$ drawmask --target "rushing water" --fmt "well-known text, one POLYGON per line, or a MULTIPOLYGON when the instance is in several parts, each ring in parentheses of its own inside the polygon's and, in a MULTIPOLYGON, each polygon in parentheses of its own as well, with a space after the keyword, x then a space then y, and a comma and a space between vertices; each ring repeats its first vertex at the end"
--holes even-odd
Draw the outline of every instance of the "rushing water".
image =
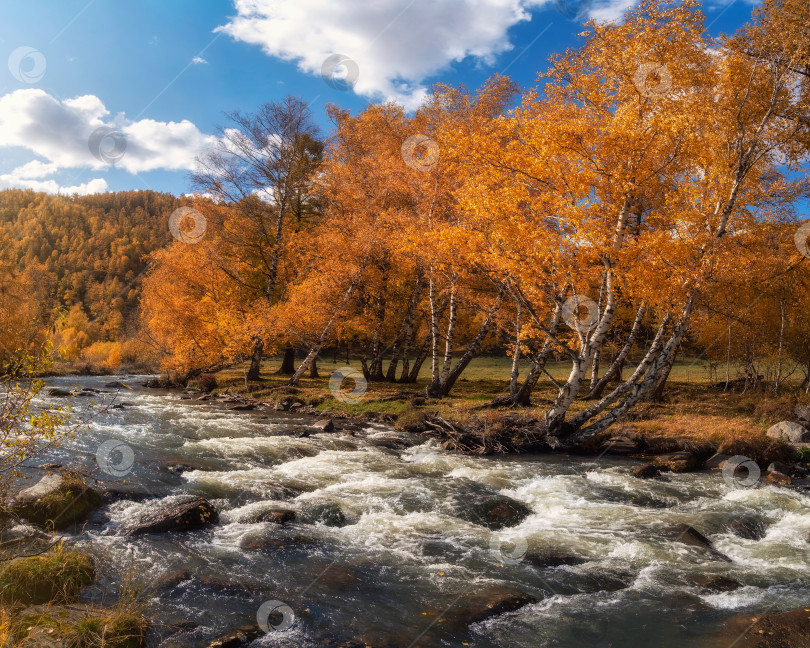
MULTIPOLYGON (((258 638, 256 646, 325 646, 360 637, 371 646, 581 647, 704 646, 726 618, 744 612, 780 611, 809 604, 810 498, 776 487, 735 488, 714 471, 640 481, 630 476, 634 460, 553 456, 467 457, 445 452, 433 442, 376 424, 363 425, 355 434, 315 434, 302 439, 292 433, 313 418, 272 412, 233 412, 223 404, 182 400, 179 394, 139 388, 140 379, 130 378, 116 400, 129 405, 99 416, 76 438, 42 460, 93 466, 101 443, 116 438, 132 449, 133 469, 120 477, 94 472, 105 488, 138 490, 149 496, 124 497, 103 506, 74 540, 116 571, 153 584, 149 612, 158 629, 153 642, 167 646, 201 646, 239 626, 254 623, 264 601, 282 601, 293 624, 258 638), (185 494, 203 495, 217 507, 222 518, 217 526, 185 533, 126 537, 120 531, 164 501, 185 494), (533 595, 539 602, 468 627, 451 621, 470 599, 493 585, 506 585, 533 595), (518 526, 496 532, 463 518, 471 497, 488 493, 507 495, 528 505, 533 513, 518 526), (346 527, 296 523, 285 526, 245 522, 253 512, 274 507, 304 510, 318 503, 337 503, 346 516, 346 527), (688 523, 707 535, 732 562, 719 561, 674 540, 665 530, 676 523, 688 523), (694 585, 693 578, 706 574, 720 574, 743 584, 738 590, 718 594, 694 585), (550 552, 581 557, 581 564, 544 566, 529 557, 550 552), (762 531, 756 539, 739 537, 731 531, 741 521, 762 531), (392 450, 391 436, 399 436, 411 446, 392 450), (170 469, 178 463, 188 464, 185 472, 170 469), (267 546, 257 549, 254 540, 263 538, 267 546)), ((54 378, 54 386, 102 388, 112 378, 54 378)), ((71 398, 67 400, 80 412, 88 398, 71 398)))

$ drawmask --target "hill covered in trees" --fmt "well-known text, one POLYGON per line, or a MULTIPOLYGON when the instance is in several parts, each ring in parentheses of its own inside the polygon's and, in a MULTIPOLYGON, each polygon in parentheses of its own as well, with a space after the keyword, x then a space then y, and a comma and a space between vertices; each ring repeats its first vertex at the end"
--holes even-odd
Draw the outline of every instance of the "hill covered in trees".
POLYGON ((147 267, 147 256, 173 239, 168 227, 169 216, 182 202, 176 197, 151 191, 133 191, 83 196, 56 196, 25 190, 0 191, 0 298, 4 324, 1 343, 8 350, 24 344, 52 342, 54 360, 89 365, 98 369, 147 361, 151 358, 148 346, 137 340, 142 275, 147 267))

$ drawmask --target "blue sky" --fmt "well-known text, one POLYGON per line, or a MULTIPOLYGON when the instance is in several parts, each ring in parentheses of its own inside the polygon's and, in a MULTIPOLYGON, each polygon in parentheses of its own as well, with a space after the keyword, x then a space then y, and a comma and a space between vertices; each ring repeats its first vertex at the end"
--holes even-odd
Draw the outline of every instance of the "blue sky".
MULTIPOLYGON (((413 109, 431 83, 438 81, 477 87, 489 76, 504 70, 523 87, 531 85, 551 54, 575 45, 580 24, 566 15, 577 12, 567 4, 579 0, 239 0, 0 0, 0 61, 10 63, 0 67, 0 188, 21 187, 64 193, 148 188, 180 194, 189 191, 188 175, 195 155, 212 141, 217 126, 225 125, 225 111, 250 110, 291 93, 309 102, 316 120, 328 131, 324 108, 329 101, 357 111, 372 101, 394 99, 413 109), (335 52, 355 59, 360 73, 352 91, 331 88, 320 76, 321 63, 335 52), (106 153, 93 155, 88 146, 89 135, 103 127, 111 134, 103 143, 106 153)), ((750 16, 751 4, 739 1, 705 8, 711 33, 732 32, 750 16)), ((596 19, 618 19, 632 0, 599 0, 586 11, 596 19)))

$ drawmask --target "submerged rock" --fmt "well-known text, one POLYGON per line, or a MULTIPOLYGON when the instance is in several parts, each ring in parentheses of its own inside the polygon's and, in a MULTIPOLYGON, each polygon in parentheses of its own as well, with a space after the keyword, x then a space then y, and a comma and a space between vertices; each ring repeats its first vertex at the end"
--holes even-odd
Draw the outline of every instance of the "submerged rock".
POLYGON ((697 585, 701 587, 712 591, 725 592, 736 590, 742 586, 739 582, 724 576, 715 574, 700 574, 693 578, 693 582, 697 585))
POLYGON ((320 523, 326 526, 335 527, 341 527, 346 526, 347 522, 344 514, 339 505, 335 503, 328 502, 326 503, 316 503, 303 506, 302 517, 305 521, 313 524, 320 523))
POLYGON ((734 648, 807 648, 810 644, 810 607, 803 607, 788 612, 759 614, 744 614, 733 617, 727 621, 723 630, 718 636, 718 646, 724 641, 728 645, 728 637, 737 637, 734 648))
POLYGON ((67 397, 74 396, 72 392, 64 389, 58 388, 52 388, 48 390, 48 396, 55 397, 67 397))
POLYGON ((497 530, 507 527, 516 526, 532 513, 531 509, 522 503, 506 496, 499 495, 471 505, 463 509, 461 516, 465 520, 482 525, 492 530, 497 530))
POLYGON ((294 511, 289 509, 275 509, 263 511, 251 517, 250 521, 255 522, 266 522, 276 524, 283 524, 294 521, 296 519, 296 515, 294 511))
POLYGON ((183 531, 201 528, 218 522, 219 516, 217 511, 206 499, 199 497, 192 497, 182 501, 164 505, 149 515, 147 519, 129 529, 126 534, 132 536, 153 533, 160 533, 174 531, 183 531))
POLYGON ((551 550, 544 552, 528 552, 524 558, 525 562, 534 566, 542 568, 579 565, 589 561, 587 559, 560 551, 556 550, 551 550))
POLYGON ((514 611, 526 605, 537 603, 539 599, 520 590, 505 586, 491 586, 484 589, 473 592, 459 601, 455 610, 451 609, 446 618, 451 622, 458 622, 468 625, 481 622, 489 618, 514 611))
POLYGON ((725 524, 725 530, 741 538, 752 540, 759 540, 765 537, 767 526, 763 520, 754 518, 739 518, 730 521, 725 524))
POLYGON ((83 520, 91 512, 101 505, 102 499, 100 494, 77 477, 58 473, 53 473, 45 476, 35 485, 18 493, 8 506, 10 512, 37 525, 51 527, 57 530, 63 529, 76 522, 83 520))
POLYGON ((726 556, 715 548, 712 542, 702 534, 691 526, 684 524, 678 524, 670 530, 675 536, 674 540, 681 543, 696 548, 701 549, 710 556, 728 562, 732 562, 730 558, 726 556))

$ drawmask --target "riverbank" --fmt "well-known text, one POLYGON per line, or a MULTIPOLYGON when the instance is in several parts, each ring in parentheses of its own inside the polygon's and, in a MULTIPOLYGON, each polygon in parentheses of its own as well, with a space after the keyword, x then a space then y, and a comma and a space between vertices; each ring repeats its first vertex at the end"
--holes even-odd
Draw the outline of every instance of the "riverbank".
MULTIPOLYGON (((446 449, 469 454, 514 454, 551 451, 540 432, 543 414, 557 393, 550 381, 538 383, 531 407, 514 409, 490 406, 504 392, 503 367, 483 359, 478 366, 472 366, 469 377, 459 381, 452 395, 443 399, 425 398, 426 376, 415 384, 367 383, 359 393, 348 392, 355 387, 352 380, 345 380, 342 393, 329 384, 334 367, 322 363, 319 378, 303 377, 296 388, 287 385, 287 377, 276 373, 278 367, 272 362, 265 363, 260 380, 246 383, 243 370, 225 370, 208 379, 191 383, 193 398, 234 399, 233 406, 269 407, 277 411, 303 412, 317 416, 340 417, 352 421, 381 421, 410 432, 420 432, 439 438, 446 449)), ((689 452, 696 460, 688 462, 689 469, 698 469, 714 455, 743 456, 757 462, 763 475, 774 461, 807 467, 810 451, 767 435, 771 427, 785 420, 810 427, 810 398, 787 395, 778 397, 759 391, 742 394, 710 385, 699 363, 687 362, 676 365, 662 401, 642 403, 611 428, 573 449, 574 453, 588 455, 622 455, 642 458, 678 452, 689 452)), ((552 377, 563 377, 567 366, 549 366, 552 377)), ((573 413, 590 404, 581 400, 571 408, 573 413)), ((360 366, 348 365, 357 372, 360 366)))

